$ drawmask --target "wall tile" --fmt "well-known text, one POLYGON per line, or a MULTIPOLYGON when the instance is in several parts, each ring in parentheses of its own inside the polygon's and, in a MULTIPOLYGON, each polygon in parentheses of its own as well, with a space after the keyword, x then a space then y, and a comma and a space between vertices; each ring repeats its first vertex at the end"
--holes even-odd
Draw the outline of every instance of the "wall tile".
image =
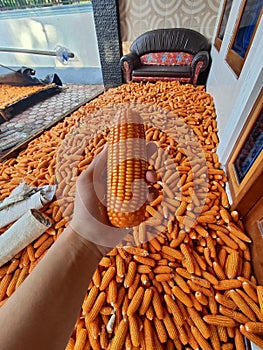
POLYGON ((119 0, 119 5, 121 28, 121 37, 123 44, 123 49, 125 54, 131 42, 137 38, 141 34, 149 30, 161 28, 181 27, 193 29, 205 35, 211 41, 216 23, 220 0, 152 0, 119 0))

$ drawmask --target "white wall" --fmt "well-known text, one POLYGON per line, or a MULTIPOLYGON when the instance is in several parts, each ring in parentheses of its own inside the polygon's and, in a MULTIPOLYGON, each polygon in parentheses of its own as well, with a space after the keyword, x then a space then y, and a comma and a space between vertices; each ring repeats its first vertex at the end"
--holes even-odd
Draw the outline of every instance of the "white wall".
MULTIPOLYGON (((54 51, 58 45, 65 47, 71 50, 76 56, 73 60, 69 60, 67 65, 64 65, 54 57, 16 53, 8 53, 0 52, 0 63, 12 67, 27 66, 40 69, 47 68, 54 69, 60 71, 71 70, 73 72, 90 69, 100 69, 100 62, 97 44, 97 39, 94 24, 93 13, 91 5, 67 6, 64 5, 45 8, 6 11, 0 13, 0 47, 7 48, 15 48, 54 51)), ((78 79, 76 76, 76 84, 78 79)))
MULTIPOLYGON (((238 13, 241 4, 241 0, 234 0, 227 25, 221 48, 219 52, 213 47, 211 52, 212 60, 212 64, 207 83, 207 91, 213 96, 216 109, 220 143, 219 141, 218 153, 221 163, 225 165, 232 151, 238 137, 247 119, 260 90, 262 88, 263 76, 262 66, 263 60, 263 20, 261 20, 241 73, 238 79, 225 60, 238 13)), ((252 350, 261 350, 252 343, 252 350)), ((219 10, 218 22, 221 12, 219 10)), ((221 9, 223 2, 221 0, 221 9)), ((215 37, 217 27, 214 34, 215 37)))
POLYGON ((262 86, 263 40, 263 20, 261 20, 246 60, 239 77, 236 76, 225 60, 238 13, 242 0, 234 0, 227 25, 221 48, 219 52, 213 47, 211 52, 212 64, 207 83, 207 91, 213 96, 217 113, 217 119, 219 131, 219 137, 220 141, 218 149, 218 154, 223 165, 224 165, 229 157, 235 143, 262 86))

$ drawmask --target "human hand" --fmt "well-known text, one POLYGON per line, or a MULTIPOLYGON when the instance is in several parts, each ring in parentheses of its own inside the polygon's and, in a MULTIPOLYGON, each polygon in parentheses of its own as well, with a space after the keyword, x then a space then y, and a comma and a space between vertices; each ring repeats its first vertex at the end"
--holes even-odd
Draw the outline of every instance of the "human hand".
MULTIPOLYGON (((102 152, 99 153, 93 160, 89 166, 79 177, 76 184, 76 195, 74 205, 74 209, 73 218, 70 224, 71 227, 76 233, 87 241, 95 244, 100 252, 104 255, 112 248, 120 243, 130 231, 129 229, 123 229, 112 226, 108 219, 106 205, 106 173, 107 151, 107 146, 105 146, 102 152)), ((156 174, 152 171, 146 171, 146 180, 148 183, 152 183, 156 182, 156 174)))

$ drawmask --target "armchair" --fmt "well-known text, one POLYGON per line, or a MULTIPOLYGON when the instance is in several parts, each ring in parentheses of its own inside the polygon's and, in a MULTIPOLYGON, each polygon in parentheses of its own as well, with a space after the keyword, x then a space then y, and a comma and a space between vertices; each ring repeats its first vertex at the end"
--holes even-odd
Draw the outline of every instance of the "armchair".
POLYGON ((120 61, 125 77, 126 82, 133 81, 140 81, 175 80, 187 83, 197 84, 198 77, 201 72, 205 71, 209 63, 209 56, 210 44, 206 38, 201 34, 191 29, 177 28, 159 29, 147 32, 139 36, 132 44, 130 48, 130 53, 122 57, 120 61))

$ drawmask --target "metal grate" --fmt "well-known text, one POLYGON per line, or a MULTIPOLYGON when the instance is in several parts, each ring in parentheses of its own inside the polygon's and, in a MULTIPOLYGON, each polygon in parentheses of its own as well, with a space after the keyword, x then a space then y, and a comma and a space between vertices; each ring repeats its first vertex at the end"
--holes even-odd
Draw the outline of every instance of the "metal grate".
POLYGON ((91 3, 91 0, 0 0, 0 11, 10 10, 15 9, 21 9, 39 7, 55 6, 62 5, 82 4, 87 3, 91 3))

